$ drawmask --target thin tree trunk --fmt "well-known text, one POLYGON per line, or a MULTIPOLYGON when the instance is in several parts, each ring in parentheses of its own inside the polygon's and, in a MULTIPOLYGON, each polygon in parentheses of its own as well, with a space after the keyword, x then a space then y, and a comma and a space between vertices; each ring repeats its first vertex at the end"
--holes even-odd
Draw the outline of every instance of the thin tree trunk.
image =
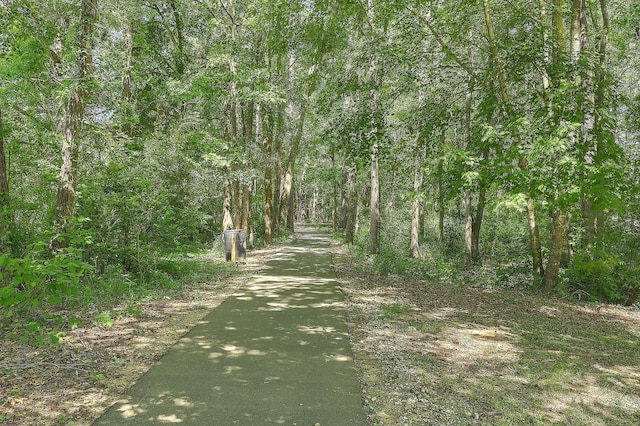
POLYGON ((243 199, 240 182, 238 179, 234 179, 232 184, 233 190, 233 209, 232 207, 234 228, 238 229, 241 228, 243 211, 242 207, 243 199))
POLYGON ((68 247, 69 243, 66 234, 70 231, 71 219, 74 213, 77 182, 77 164, 79 149, 79 140, 86 107, 86 101, 89 95, 89 84, 93 74, 92 55, 93 44, 92 39, 97 18, 97 0, 82 0, 81 23, 78 42, 80 49, 76 64, 76 70, 75 87, 71 90, 64 113, 61 125, 62 143, 62 160, 54 221, 58 230, 62 237, 52 242, 52 247, 57 250, 68 247))
POLYGON ((544 276, 544 270, 542 254, 542 247, 540 237, 539 227, 537 221, 534 199, 528 196, 527 199, 527 207, 530 239, 533 261, 533 269, 537 279, 542 279, 544 276))
POLYGON ((356 212, 358 200, 357 201, 356 168, 355 161, 352 165, 347 168, 346 173, 346 195, 343 206, 345 210, 344 216, 345 222, 345 227, 346 243, 351 246, 354 242, 354 238, 356 225, 356 212))
MULTIPOLYGON (((177 8, 175 0, 170 0, 169 3, 173 14, 176 31, 175 42, 175 46, 178 53, 176 60, 176 70, 178 75, 182 76, 185 71, 184 44, 184 38, 182 18, 180 13, 177 8)), ((231 8, 234 12, 235 16, 235 8, 232 2, 231 4, 231 8)))
POLYGON ((248 235, 249 227, 250 205, 250 190, 249 185, 243 183, 242 188, 242 210, 241 223, 240 227, 244 230, 246 235, 248 235))
POLYGON ((438 216, 438 241, 441 245, 442 244, 444 243, 445 235, 444 231, 445 213, 443 198, 440 198, 438 216))
MULTIPOLYGON (((570 217, 568 212, 561 207, 554 212, 551 240, 551 245, 546 268, 544 272, 543 287, 546 291, 553 291, 557 286, 559 278, 559 271, 562 259, 562 254, 566 244, 565 240, 570 222, 570 217)), ((573 0, 572 5, 572 12, 570 42, 570 57, 575 65, 577 65, 580 53, 581 45, 581 16, 582 0, 573 0)), ((564 25, 561 11, 565 4, 565 0, 555 0, 555 7, 553 21, 556 37, 556 53, 553 58, 557 65, 561 64, 562 58, 562 51, 565 47, 564 25)), ((576 84, 579 80, 579 75, 574 73, 573 78, 576 84)), ((576 134, 570 134, 569 138, 577 139, 576 134)), ((560 194, 555 197, 557 201, 560 194)))
POLYGON ((422 256, 419 239, 420 233, 421 190, 424 178, 423 167, 423 149, 419 132, 416 139, 417 143, 417 149, 414 170, 414 187, 412 215, 411 230, 411 240, 410 244, 411 256, 416 259, 421 258, 422 256))
MULTIPOLYGON (((382 74, 377 59, 376 52, 371 51, 369 61, 369 77, 374 85, 371 90, 370 103, 371 119, 369 132, 371 136, 370 139, 371 146, 370 151, 371 169, 370 224, 368 250, 370 254, 377 254, 379 251, 379 241, 381 221, 379 175, 379 147, 382 121, 378 118, 380 106, 380 92, 382 85, 382 74)), ((375 32, 376 13, 374 0, 368 0, 367 5, 367 16, 372 32, 370 43, 376 43, 375 32)))
MULTIPOLYGON (((473 224, 474 220, 473 213, 472 194, 470 189, 466 189, 464 193, 463 201, 465 214, 465 236, 464 236, 466 252, 465 259, 465 270, 471 270, 473 266, 473 232, 474 228, 473 224)), ((464 139, 467 147, 471 147, 471 113, 473 97, 473 90, 472 86, 473 82, 470 77, 465 101, 465 105, 464 139)))
POLYGON ((124 24, 124 34, 125 62, 122 74, 122 99, 123 103, 121 107, 124 117, 123 116, 124 121, 121 128, 123 133, 129 137, 133 136, 134 127, 132 122, 131 111, 133 99, 133 51, 134 41, 133 24, 131 18, 127 17, 126 16, 124 24))
MULTIPOLYGON (((265 162, 264 177, 265 206, 264 207, 265 229, 265 243, 270 244, 272 243, 273 224, 272 207, 273 200, 272 181, 272 165, 273 123, 273 119, 271 125, 264 123, 266 124, 264 132, 264 160, 265 162)), ((264 120, 268 122, 268 114, 264 114, 264 120)))
POLYGON ((377 254, 379 251, 380 217, 380 200, 379 177, 378 143, 377 138, 375 139, 371 149, 371 196, 370 209, 371 213, 370 228, 368 251, 372 254, 377 254))
POLYGON ((465 246, 466 250, 465 261, 465 270, 471 270, 473 266, 473 209, 471 191, 467 189, 464 194, 464 198, 465 222, 465 246))
POLYGON ((0 253, 5 252, 9 247, 10 238, 9 237, 12 221, 12 216, 10 211, 9 186, 7 165, 5 153, 4 138, 3 130, 4 130, 2 111, 0 108, 0 253))
MULTIPOLYGON (((336 178, 334 174, 333 179, 333 194, 332 217, 332 228, 333 232, 337 232, 338 228, 338 186, 336 178)), ((335 164, 335 157, 333 152, 331 157, 332 165, 332 169, 334 170, 336 169, 335 164)))
MULTIPOLYGON (((606 0, 600 0, 600 7, 603 20, 603 27, 602 34, 599 41, 599 63, 596 92, 595 105, 596 116, 595 131, 596 138, 595 157, 595 161, 597 166, 601 165, 603 161, 602 157, 603 155, 605 141, 610 134, 609 130, 605 128, 604 120, 600 111, 604 111, 606 107, 605 102, 605 89, 607 82, 605 70, 606 64, 606 54, 609 42, 610 22, 610 18, 606 0)), ((603 236, 605 221, 605 212, 600 208, 595 214, 595 225, 596 229, 595 238, 599 241, 603 236)))
POLYGON ((438 242, 443 245, 444 239, 445 204, 444 183, 444 173, 443 160, 445 153, 445 141, 446 135, 444 127, 441 132, 440 154, 441 158, 438 162, 437 170, 438 170, 437 176, 438 194, 438 242))
POLYGON ((472 225, 471 252, 471 261, 473 266, 476 266, 480 264, 480 238, 481 228, 486 200, 486 188, 481 181, 478 197, 478 202, 476 208, 475 217, 472 216, 473 220, 472 225))
POLYGON ((276 117, 274 124, 273 137, 273 145, 275 185, 273 191, 273 203, 272 207, 273 215, 273 227, 276 232, 280 230, 283 224, 280 221, 280 212, 282 208, 280 201, 284 183, 283 158, 283 149, 282 145, 285 128, 284 111, 281 106, 278 106, 276 117))
MULTIPOLYGON (((308 211, 306 194, 305 189, 306 172, 306 168, 304 168, 301 175, 299 186, 299 193, 297 197, 297 202, 299 205, 298 213, 299 211, 298 220, 303 223, 306 223, 308 216, 308 211)), ((290 199, 290 202, 288 203, 289 211, 287 222, 287 228, 292 231, 294 226, 295 216, 295 210, 296 199, 290 199)), ((292 196, 296 196, 296 188, 294 187, 292 191, 292 196)))
POLYGON ((349 213, 348 211, 350 190, 349 185, 349 169, 345 162, 342 167, 341 174, 341 194, 340 213, 339 228, 342 230, 346 230, 349 213))
POLYGON ((310 217, 313 222, 317 224, 319 216, 318 211, 318 206, 320 203, 320 199, 319 188, 317 184, 315 184, 314 187, 311 206, 310 217))
POLYGON ((570 216, 565 210, 558 210, 554 215, 551 246, 548 261, 543 282, 543 288, 549 292, 553 291, 557 286, 562 258, 563 249, 565 248, 565 240, 570 221, 570 216))
MULTIPOLYGON (((251 217, 251 191, 250 184, 246 183, 242 183, 242 189, 241 222, 240 226, 244 230, 247 237, 249 236, 251 217)), ((243 127, 243 134, 247 143, 255 143, 254 123, 255 111, 255 106, 254 102, 249 102, 245 110, 243 110, 243 117, 242 121, 243 127)), ((245 169, 248 170, 249 166, 245 163, 245 169)))

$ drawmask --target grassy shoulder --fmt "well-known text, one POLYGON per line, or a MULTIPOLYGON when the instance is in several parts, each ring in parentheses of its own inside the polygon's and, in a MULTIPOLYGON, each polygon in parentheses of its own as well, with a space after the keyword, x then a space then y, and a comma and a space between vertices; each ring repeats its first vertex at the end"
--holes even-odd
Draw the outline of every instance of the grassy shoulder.
POLYGON ((198 253, 161 256, 153 261, 153 274, 146 274, 143 285, 120 274, 105 274, 97 287, 81 286, 88 294, 76 293, 74 304, 67 307, 55 307, 43 304, 22 314, 4 318, 0 334, 0 425, 35 425, 88 425, 136 381, 171 346, 203 317, 225 299, 246 280, 246 276, 261 265, 261 250, 253 250, 246 265, 240 267, 224 262, 224 255, 215 250, 198 253))
POLYGON ((372 264, 342 252, 334 260, 340 281, 348 297, 353 350, 360 370, 364 396, 372 424, 381 425, 556 424, 631 425, 640 423, 640 312, 635 308, 568 301, 510 289, 489 289, 389 275, 377 274, 372 264))

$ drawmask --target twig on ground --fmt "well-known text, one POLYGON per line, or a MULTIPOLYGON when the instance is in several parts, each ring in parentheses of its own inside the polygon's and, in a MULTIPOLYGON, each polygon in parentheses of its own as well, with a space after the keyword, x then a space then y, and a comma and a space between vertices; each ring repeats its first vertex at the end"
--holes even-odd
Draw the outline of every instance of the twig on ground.
POLYGON ((90 371, 80 367, 78 364, 71 364, 67 365, 47 362, 42 362, 38 363, 22 364, 4 365, 0 365, 0 370, 22 370, 40 367, 47 366, 51 367, 55 367, 59 369, 64 369, 76 371, 80 371, 86 373, 90 373, 90 371))

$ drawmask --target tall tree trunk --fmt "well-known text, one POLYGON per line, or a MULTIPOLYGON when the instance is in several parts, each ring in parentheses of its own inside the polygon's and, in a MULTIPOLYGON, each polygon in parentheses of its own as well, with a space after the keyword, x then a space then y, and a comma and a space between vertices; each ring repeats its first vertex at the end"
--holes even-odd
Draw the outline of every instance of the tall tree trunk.
MULTIPOLYGON (((605 70, 606 66, 607 50, 609 41, 610 25, 610 18, 606 0, 599 0, 600 8, 603 20, 603 26, 598 46, 599 54, 599 60, 598 75, 596 81, 596 95, 594 108, 596 112, 595 131, 596 142, 595 151, 595 160, 596 166, 602 165, 605 145, 610 136, 613 140, 613 136, 610 131, 606 126, 602 111, 606 111, 605 97, 606 85, 608 84, 605 70)), ((605 213, 602 209, 598 209, 595 213, 595 224, 596 232, 594 237, 599 241, 603 236, 605 221, 605 213)))
POLYGON ((437 171, 437 180, 438 202, 438 242, 443 245, 444 242, 444 232, 445 210, 444 178, 444 164, 443 166, 445 152, 446 134, 446 130, 443 128, 441 132, 440 141, 440 154, 441 158, 438 160, 437 171))
MULTIPOLYGON (((370 207, 370 224, 368 250, 370 254, 377 254, 379 251, 379 241, 381 221, 380 201, 379 144, 381 140, 382 127, 382 123, 379 118, 380 102, 380 92, 382 85, 382 72, 378 63, 377 52, 369 51, 369 77, 373 83, 370 96, 370 103, 371 119, 369 132, 371 136, 369 141, 371 144, 370 153, 371 167, 370 182, 371 186, 370 207)), ((376 13, 374 0, 368 0, 367 15, 372 33, 369 41, 372 45, 378 42, 375 36, 376 28, 376 13)))
MULTIPOLYGON (((240 226, 240 199, 240 192, 238 179, 232 179, 235 165, 226 166, 225 175, 223 209, 223 230, 233 229, 240 226)), ((237 149, 238 139, 238 116, 236 79, 237 75, 237 67, 235 55, 232 48, 228 59, 229 72, 231 76, 231 80, 229 84, 229 91, 225 106, 227 122, 226 133, 232 150, 237 149)), ((229 25, 229 34, 231 45, 235 43, 237 30, 235 4, 231 0, 225 9, 230 20, 229 25)), ((171 5, 176 21, 176 27, 181 22, 177 13, 175 5, 172 0, 171 5)), ((179 51, 178 40, 174 38, 174 43, 179 51)))
MULTIPOLYGON (((176 65, 176 70, 178 75, 182 76, 185 71, 184 44, 184 37, 182 17, 180 12, 177 7, 175 0, 170 0, 169 3, 173 16, 176 30, 176 34, 174 38, 174 42, 177 52, 177 56, 175 61, 176 65)), ((233 2, 231 4, 231 9, 234 10, 233 2)))
POLYGON ((81 21, 78 36, 78 42, 80 50, 75 64, 76 70, 75 85, 72 89, 65 108, 60 128, 62 136, 62 160, 54 221, 58 231, 63 236, 52 242, 52 248, 57 249, 68 248, 69 242, 66 234, 70 231, 71 219, 74 213, 77 182, 77 164, 79 149, 79 141, 93 70, 92 58, 93 43, 92 39, 97 18, 97 0, 83 0, 81 7, 81 21))
POLYGON ((283 159, 283 140, 285 129, 284 111, 282 106, 278 106, 274 124, 273 137, 273 150, 274 162, 273 169, 275 185, 273 189, 273 199, 272 203, 273 219, 273 228, 275 232, 279 232, 284 224, 280 222, 280 211, 284 208, 281 204, 281 194, 283 191, 284 180, 283 159))
POLYGON ((563 210, 557 210, 554 216, 552 232, 552 238, 548 262, 543 281, 543 288, 549 292, 553 291, 557 286, 563 251, 565 246, 565 241, 570 221, 570 215, 563 210))
POLYGON ((542 248, 538 223, 537 220, 534 199, 527 195, 527 206, 530 240, 533 262, 533 268, 536 278, 541 280, 544 276, 544 270, 542 254, 542 248))
POLYGON ((234 225, 232 215, 232 184, 229 179, 225 179, 224 183, 223 192, 223 220, 222 225, 223 231, 226 230, 233 229, 234 225))
MULTIPOLYGON (((465 270, 471 270, 473 266, 473 240, 474 222, 472 198, 472 194, 470 189, 465 189, 463 201, 465 216, 465 234, 464 236, 466 252, 465 259, 465 270)), ((464 138, 468 150, 471 146, 471 113, 473 97, 473 82, 470 77, 466 94, 465 107, 464 138)))
POLYGON ((348 209, 349 205, 349 189, 349 168, 347 165, 346 160, 342 167, 341 174, 341 194, 340 211, 339 228, 342 230, 346 230, 349 213, 348 209))
MULTIPOLYGON (((566 239, 570 222, 570 215, 563 206, 554 212, 554 217, 552 229, 551 245, 543 282, 543 288, 547 291, 553 291, 557 286, 559 278, 559 271, 562 259, 562 255, 563 251, 566 246, 566 239)), ((581 54, 582 30, 582 0, 573 0, 572 5, 571 27, 570 40, 570 57, 574 66, 577 66, 581 54)), ((580 78, 579 73, 574 71, 573 78, 574 84, 580 84, 580 78)), ((578 138, 574 132, 569 135, 574 145, 578 138)), ((560 18, 556 19, 556 25, 561 25, 563 19, 560 18)), ((565 39, 563 35, 557 42, 565 39)), ((556 198, 563 194, 560 192, 556 198)), ((556 34, 559 30, 556 26, 556 34)))
POLYGON ((420 221, 421 199, 421 191, 424 178, 423 167, 423 148, 419 131, 416 140, 417 150, 414 168, 414 185, 411 230, 411 240, 410 244, 411 256, 416 259, 421 258, 422 257, 419 238, 420 234, 420 221))
POLYGON ((244 230, 246 235, 248 235, 249 228, 250 204, 250 190, 249 185, 243 183, 242 188, 242 212, 240 228, 244 230))
POLYGON ((319 188, 317 184, 316 183, 313 187, 313 193, 311 206, 310 215, 311 220, 315 223, 317 223, 320 215, 319 216, 318 210, 318 206, 320 203, 320 197, 319 188))
POLYGON ((467 189, 464 194, 464 201, 463 199, 465 214, 465 246, 466 250, 465 263, 465 270, 471 270, 473 266, 473 259, 472 255, 473 245, 473 209, 471 191, 467 189))
POLYGON ((129 137, 132 137, 134 128, 132 120, 132 116, 131 112, 134 95, 133 94, 133 52, 134 42, 133 23, 130 17, 126 17, 124 23, 124 36, 125 58, 125 63, 122 72, 122 102, 121 109, 124 116, 121 129, 123 133, 129 137))
POLYGON ((263 147, 265 164, 264 175, 264 182, 265 204, 264 208, 265 228, 265 243, 271 244, 273 240, 272 234, 273 232, 273 226, 272 205, 273 201, 272 178, 272 165, 273 123, 274 119, 268 124, 269 119, 268 116, 270 114, 265 113, 263 118, 265 122, 264 137, 263 135, 264 143, 263 147))
MULTIPOLYGON (((251 193, 250 184, 245 181, 242 185, 242 202, 241 209, 242 213, 240 226, 245 231, 245 235, 249 236, 251 209, 251 193)), ((243 109, 243 117, 242 121, 243 125, 243 134, 247 143, 254 143, 254 128, 255 106, 254 102, 249 102, 244 111, 243 109)), ((245 163, 245 170, 250 167, 245 163)))
POLYGON ((280 195, 280 217, 279 222, 286 225, 288 230, 293 231, 293 218, 289 218, 289 212, 293 210, 292 202, 293 200, 291 196, 294 185, 295 162, 298 154, 303 132, 306 114, 306 99, 301 106, 300 113, 294 134, 292 138, 287 163, 287 167, 284 173, 283 182, 280 195))
POLYGON ((358 200, 357 197, 357 186, 356 182, 357 170, 355 161, 353 161, 351 165, 346 168, 346 196, 343 201, 345 225, 346 244, 351 245, 354 243, 354 238, 356 230, 356 216, 358 200))
POLYGON ((379 251, 379 245, 380 223, 381 219, 380 212, 380 199, 379 176, 378 143, 377 138, 375 139, 371 149, 371 188, 370 209, 371 215, 368 251, 372 254, 377 254, 379 251))
POLYGON ((480 235, 486 201, 486 188, 481 181, 478 196, 478 201, 476 207, 475 216, 473 217, 471 243, 471 261, 473 266, 476 266, 480 264, 480 235))
POLYGON ((234 228, 238 229, 241 228, 242 220, 242 197, 240 181, 238 179, 234 179, 232 184, 233 190, 233 209, 232 207, 234 228))
POLYGON ((307 223, 308 215, 307 198, 305 190, 306 168, 304 168, 302 172, 299 184, 298 193, 297 194, 295 186, 292 191, 292 197, 297 197, 294 199, 290 199, 288 205, 289 211, 287 221, 287 229, 293 230, 295 218, 295 206, 297 201, 299 206, 298 213, 298 220, 303 223, 307 223))
MULTIPOLYGON (((333 190, 333 194, 332 217, 332 228, 333 232, 337 232, 338 228, 338 184, 336 178, 334 174, 332 184, 333 190)), ((335 162, 335 156, 332 152, 331 158, 332 164, 332 169, 334 170, 336 169, 335 162)))
POLYGON ((2 112, 0 108, 0 253, 5 252, 9 247, 10 238, 9 237, 12 221, 12 216, 10 211, 9 186, 7 165, 5 153, 4 136, 4 126, 2 112))
MULTIPOLYGON (((610 26, 610 19, 606 0, 600 0, 599 2, 602 19, 602 28, 598 30, 598 35, 596 39, 596 45, 598 57, 598 66, 594 66, 592 70, 588 70, 586 74, 590 80, 586 83, 587 99, 592 102, 592 114, 585 116, 585 149, 586 153, 585 160, 587 164, 591 161, 596 168, 600 167, 604 161, 603 154, 608 139, 613 139, 602 113, 607 109, 605 93, 607 85, 606 68, 606 56, 608 45, 610 26)), ((584 224, 587 236, 587 245, 594 245, 601 239, 605 221, 605 213, 602 208, 597 206, 593 199, 593 195, 589 194, 582 201, 584 224)), ((583 2, 582 8, 583 12, 582 23, 583 27, 581 48, 584 52, 588 49, 586 33, 586 6, 583 2)))

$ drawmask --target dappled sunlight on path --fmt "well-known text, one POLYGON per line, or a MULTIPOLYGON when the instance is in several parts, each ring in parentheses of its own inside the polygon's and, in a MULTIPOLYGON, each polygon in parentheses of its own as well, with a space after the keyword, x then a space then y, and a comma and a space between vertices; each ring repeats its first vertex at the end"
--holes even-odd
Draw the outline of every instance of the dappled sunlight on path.
POLYGON ((129 391, 128 395, 114 405, 95 425, 146 424, 300 424, 366 424, 343 311, 343 299, 331 267, 330 238, 307 230, 297 236, 290 246, 280 248, 262 270, 186 335, 129 391))

